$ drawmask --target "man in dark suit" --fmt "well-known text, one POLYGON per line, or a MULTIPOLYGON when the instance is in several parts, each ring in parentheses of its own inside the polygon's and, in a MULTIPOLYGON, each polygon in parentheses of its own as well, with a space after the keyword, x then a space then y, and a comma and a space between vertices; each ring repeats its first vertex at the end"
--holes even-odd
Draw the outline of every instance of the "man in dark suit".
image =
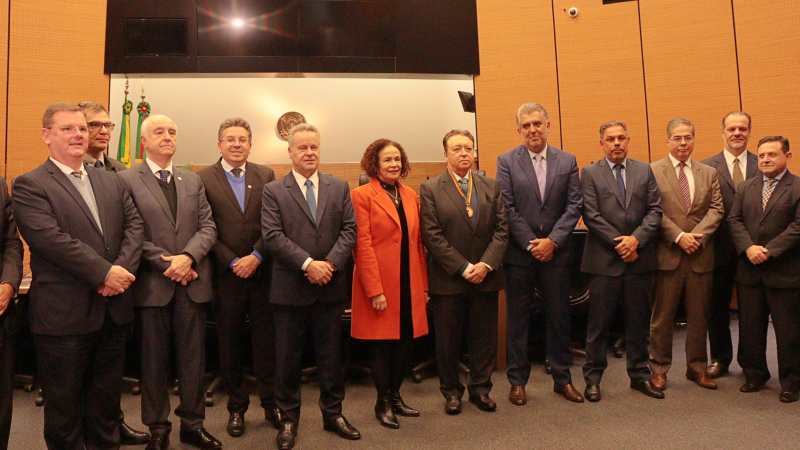
POLYGON ((695 130, 691 121, 685 118, 675 118, 668 123, 666 143, 669 151, 668 157, 651 164, 662 199, 663 216, 659 229, 656 250, 659 265, 655 276, 651 306, 652 311, 650 326, 651 341, 650 366, 654 386, 662 390, 666 388, 666 375, 671 367, 674 322, 677 309, 683 296, 687 317, 686 352, 687 367, 686 377, 706 389, 716 389, 717 385, 707 372, 707 348, 706 341, 714 263, 714 243, 712 236, 717 229, 724 213, 717 173, 715 169, 691 159, 695 140, 695 130))
POLYGON ((244 383, 242 349, 248 315, 252 344, 254 369, 261 405, 265 410, 265 417, 278 429, 282 415, 274 402, 275 336, 273 315, 269 299, 269 287, 271 272, 270 258, 264 246, 260 227, 261 199, 264 185, 275 179, 273 169, 247 161, 252 145, 252 134, 250 126, 243 118, 233 118, 222 121, 218 134, 218 146, 222 156, 218 162, 198 172, 204 185, 217 229, 217 240, 211 252, 217 296, 215 300, 215 315, 220 346, 220 361, 222 377, 229 396, 227 406, 230 415, 226 431, 232 436, 241 436, 245 430, 244 415, 249 405, 249 392, 244 383))
POLYGON ((142 222, 128 191, 115 175, 83 164, 89 134, 85 118, 78 106, 70 103, 55 103, 47 108, 43 117, 42 138, 49 148, 50 158, 36 169, 15 179, 12 198, 14 213, 20 232, 30 249, 33 278, 30 290, 29 320, 36 347, 39 377, 44 395, 44 435, 48 449, 119 448, 119 410, 127 325, 135 318, 130 288, 139 263, 143 241, 142 222))
POLYGON ((649 164, 627 158, 630 139, 625 122, 609 120, 600 127, 600 145, 606 157, 583 169, 581 178, 584 198, 583 220, 589 230, 584 248, 581 270, 593 275, 589 286, 591 294, 587 340, 587 355, 583 370, 586 386, 584 397, 593 403, 601 399, 599 384, 607 367, 606 344, 617 307, 621 302, 624 316, 627 356, 627 371, 631 381, 630 387, 654 398, 664 398, 664 394, 652 386, 648 364, 647 340, 649 335, 649 298, 654 272, 658 264, 655 252, 655 236, 662 218, 661 199, 657 184, 649 164))
MULTIPOLYGON (((115 173, 127 168, 125 165, 106 155, 111 134, 115 126, 110 120, 106 108, 98 103, 85 101, 78 104, 86 118, 89 132, 87 152, 84 156, 84 164, 115 173)), ((123 413, 120 409, 119 429, 120 433, 120 441, 122 445, 139 445, 146 444, 150 438, 149 434, 134 429, 125 422, 123 413)))
POLYGON ((144 222, 145 234, 141 266, 133 286, 135 305, 142 322, 142 420, 150 428, 151 437, 147 449, 167 449, 172 425, 169 419, 170 403, 167 390, 171 382, 169 377, 170 340, 174 341, 177 360, 180 403, 175 412, 181 419, 180 441, 202 449, 219 449, 222 444, 204 429, 205 405, 204 391, 206 304, 212 300, 212 269, 207 255, 216 241, 216 229, 202 182, 196 174, 173 166, 172 159, 177 147, 177 127, 171 119, 162 115, 152 115, 143 123, 141 138, 147 157, 144 163, 119 173, 119 177, 129 186, 135 203, 144 222))
POLYGON ((555 392, 574 402, 583 402, 583 397, 573 386, 570 371, 572 356, 570 345, 570 302, 567 281, 570 270, 568 266, 572 234, 581 214, 583 201, 576 157, 547 144, 550 125, 547 112, 541 104, 527 103, 520 107, 516 115, 518 128, 523 144, 498 157, 496 177, 502 190, 506 208, 510 233, 510 241, 504 262, 507 309, 507 341, 508 363, 507 375, 511 386, 509 400, 516 405, 524 405, 527 400, 525 389, 530 374, 531 366, 528 356, 528 340, 531 313, 537 287, 544 299, 543 309, 546 323, 546 355, 551 365, 555 392))
POLYGON ((757 156, 747 150, 752 124, 750 115, 742 111, 727 113, 722 122, 722 135, 725 149, 721 152, 701 162, 717 169, 724 210, 723 220, 714 235, 715 263, 708 329, 711 362, 708 366, 707 372, 712 379, 718 378, 728 372, 733 356, 733 350, 730 329, 730 307, 738 260, 735 248, 731 239, 727 219, 733 203, 737 187, 743 181, 754 177, 759 173, 757 156))
POLYGON ((780 401, 788 403, 798 401, 800 385, 800 178, 790 173, 787 166, 792 157, 788 140, 780 136, 767 136, 758 143, 758 164, 762 175, 739 184, 729 218, 730 232, 738 254, 739 344, 737 359, 745 374, 746 382, 739 390, 746 393, 758 392, 770 377, 766 359, 767 335, 771 315, 776 337, 780 383, 781 387, 780 401))
POLYGON ((15 337, 20 325, 20 319, 17 313, 14 301, 21 282, 22 274, 23 247, 18 234, 12 210, 11 200, 4 178, 0 175, 0 205, 4 206, 0 214, 0 259, 2 263, 0 267, 0 450, 7 450, 12 414, 15 337))
POLYGON ((288 134, 289 152, 293 170, 284 177, 266 185, 263 191, 261 224, 265 248, 271 254, 273 267, 270 294, 275 322, 276 340, 275 402, 284 414, 276 440, 280 450, 294 447, 300 415, 301 358, 308 334, 312 337, 321 393, 319 401, 325 430, 336 432, 341 438, 356 440, 362 436, 342 415, 342 402, 344 398, 344 386, 340 355, 340 346, 342 303, 348 299, 350 282, 344 269, 356 242, 357 230, 356 219, 347 182, 318 172, 321 151, 319 130, 311 124, 298 124, 288 134))
POLYGON ((420 189, 421 204, 420 217, 422 239, 428 251, 428 281, 435 324, 437 363, 440 379, 440 390, 446 399, 445 410, 450 415, 461 413, 461 398, 465 389, 459 379, 459 364, 461 353, 461 340, 466 328, 470 373, 468 384, 469 400, 481 410, 489 412, 495 411, 497 405, 489 396, 492 387, 491 374, 494 368, 497 354, 498 293, 503 287, 501 263, 508 243, 508 226, 500 187, 495 180, 470 172, 474 161, 474 138, 467 130, 452 130, 443 139, 444 152, 448 168, 444 173, 423 183, 420 189))

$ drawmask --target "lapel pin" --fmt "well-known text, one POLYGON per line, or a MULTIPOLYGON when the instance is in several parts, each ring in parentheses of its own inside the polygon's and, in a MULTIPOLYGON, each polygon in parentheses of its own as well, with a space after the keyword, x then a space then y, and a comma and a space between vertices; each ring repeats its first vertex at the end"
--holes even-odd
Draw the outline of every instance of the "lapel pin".
POLYGON ((179 178, 177 179, 182 181, 182 178, 181 177, 177 177, 179 178))
POLYGON ((253 187, 251 185, 247 185, 248 190, 249 189, 253 187))

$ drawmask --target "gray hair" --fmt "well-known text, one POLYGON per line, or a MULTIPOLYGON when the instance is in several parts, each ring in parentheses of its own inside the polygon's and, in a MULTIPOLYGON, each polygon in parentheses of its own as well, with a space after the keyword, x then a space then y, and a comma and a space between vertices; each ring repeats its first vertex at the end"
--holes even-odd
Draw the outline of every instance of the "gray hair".
POLYGON ((177 132, 177 126, 173 120, 165 115, 157 114, 148 116, 146 120, 142 123, 141 130, 141 135, 149 136, 151 125, 154 121, 165 120, 172 122, 175 127, 177 132))
POLYGON ((525 103, 519 107, 516 117, 517 127, 519 128, 522 115, 526 115, 531 114, 538 111, 545 120, 545 121, 549 121, 549 117, 547 111, 541 104, 537 103, 525 103))
POLYGON ((81 110, 85 115, 90 112, 93 113, 105 113, 107 116, 109 113, 105 106, 99 103, 88 101, 84 101, 78 104, 81 110))
POLYGON ((741 111, 732 111, 725 115, 722 120, 722 130, 725 130, 727 118, 731 116, 745 116, 748 120, 748 128, 752 130, 752 121, 751 117, 747 112, 741 111))
POLYGON ((306 123, 302 123, 296 125, 290 129, 287 139, 290 148, 294 143, 294 137, 296 133, 303 132, 314 132, 317 136, 318 140, 322 139, 321 138, 319 130, 313 125, 306 123))
POLYGON ((58 112, 75 112, 84 113, 79 106, 69 102, 58 102, 52 104, 47 107, 43 115, 42 120, 42 124, 43 128, 48 128, 52 126, 53 120, 53 116, 58 112))
POLYGON ((601 125, 599 130, 600 134, 600 138, 603 139, 604 133, 607 129, 615 126, 619 126, 623 128, 626 134, 628 134, 627 126, 623 121, 615 120, 611 120, 606 122, 601 125))
POLYGON ((251 129, 249 124, 246 120, 242 118, 237 117, 235 118, 229 118, 223 121, 219 127, 218 136, 218 141, 222 141, 224 131, 229 128, 236 127, 240 127, 246 129, 248 135, 248 139, 252 142, 252 134, 251 129))
POLYGON ((673 129, 681 125, 686 125, 690 127, 692 131, 692 135, 695 136, 695 128, 691 120, 681 117, 672 119, 667 126, 667 138, 671 137, 673 129))

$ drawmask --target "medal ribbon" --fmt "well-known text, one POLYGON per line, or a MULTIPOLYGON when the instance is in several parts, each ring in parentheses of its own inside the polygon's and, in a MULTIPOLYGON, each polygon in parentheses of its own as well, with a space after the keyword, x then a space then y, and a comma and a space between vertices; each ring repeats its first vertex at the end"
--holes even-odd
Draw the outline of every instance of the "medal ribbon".
POLYGON ((462 197, 465 201, 465 205, 469 210, 469 206, 471 203, 471 198, 473 190, 473 179, 470 175, 468 178, 469 179, 468 192, 468 197, 464 194, 454 174, 448 168, 448 172, 449 172, 456 186, 458 191, 462 197))

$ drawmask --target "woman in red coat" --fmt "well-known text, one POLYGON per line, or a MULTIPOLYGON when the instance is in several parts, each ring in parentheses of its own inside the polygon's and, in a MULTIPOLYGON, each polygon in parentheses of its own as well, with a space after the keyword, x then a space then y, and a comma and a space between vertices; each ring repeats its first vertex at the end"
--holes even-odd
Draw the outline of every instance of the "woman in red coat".
POLYGON ((369 145, 361 161, 361 167, 371 179, 370 183, 352 191, 352 202, 357 216, 358 232, 356 248, 354 252, 355 264, 352 306, 352 337, 370 341, 370 367, 378 395, 374 411, 381 425, 391 428, 400 427, 396 415, 419 416, 419 412, 405 404, 398 391, 409 368, 414 338, 428 334, 426 308, 428 286, 424 251, 420 233, 419 206, 416 192, 398 182, 409 172, 409 163, 405 152, 399 143, 381 138, 369 145))

